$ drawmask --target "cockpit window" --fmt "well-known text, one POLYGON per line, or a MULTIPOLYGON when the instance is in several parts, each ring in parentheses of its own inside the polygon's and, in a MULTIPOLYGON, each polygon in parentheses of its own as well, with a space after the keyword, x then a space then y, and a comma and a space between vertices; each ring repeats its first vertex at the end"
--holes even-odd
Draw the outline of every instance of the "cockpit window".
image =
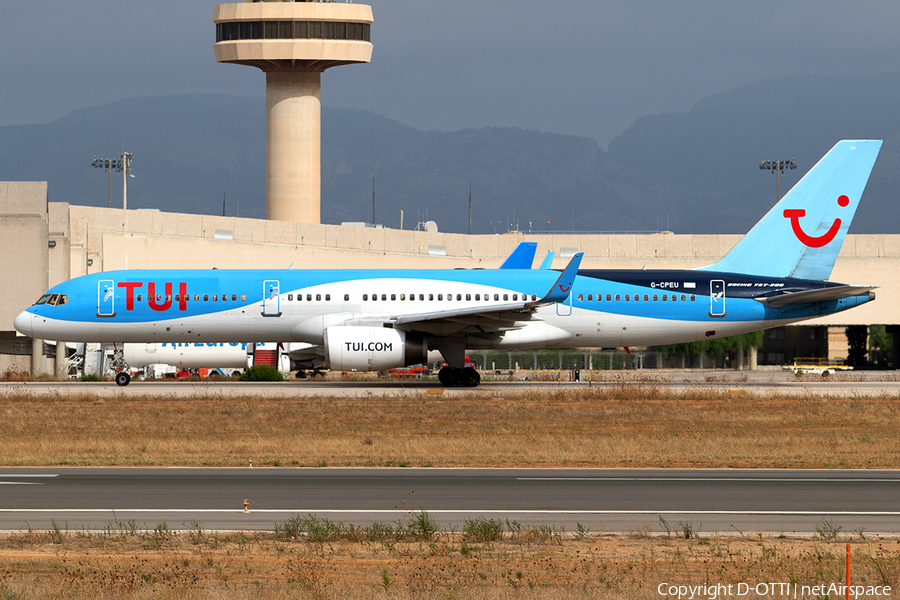
POLYGON ((41 296, 37 302, 35 302, 35 305, 47 304, 52 306, 56 306, 63 305, 68 303, 68 296, 63 294, 46 294, 41 296))

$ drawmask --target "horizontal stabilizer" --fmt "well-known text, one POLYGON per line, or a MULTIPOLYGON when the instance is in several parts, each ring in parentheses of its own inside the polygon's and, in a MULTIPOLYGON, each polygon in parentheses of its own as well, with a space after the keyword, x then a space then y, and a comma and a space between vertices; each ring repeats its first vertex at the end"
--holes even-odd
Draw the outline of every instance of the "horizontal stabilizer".
POLYGON ((848 285, 842 285, 818 289, 795 292, 789 292, 768 297, 756 298, 757 301, 772 307, 778 307, 792 304, 809 303, 840 299, 864 294, 876 288, 878 286, 848 285))

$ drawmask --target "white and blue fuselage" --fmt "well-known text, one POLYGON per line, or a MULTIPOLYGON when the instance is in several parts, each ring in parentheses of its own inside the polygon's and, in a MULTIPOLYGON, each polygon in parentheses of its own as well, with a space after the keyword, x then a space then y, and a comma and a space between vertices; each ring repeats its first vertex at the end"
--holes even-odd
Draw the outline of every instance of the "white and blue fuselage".
POLYGON ((669 270, 618 271, 580 270, 565 300, 521 313, 521 305, 541 299, 559 276, 558 270, 488 270, 140 270, 108 272, 81 277, 56 286, 16 320, 16 329, 32 337, 70 341, 126 342, 250 342, 261 340, 323 344, 326 328, 344 323, 386 322, 425 313, 436 317, 405 326, 437 337, 467 335, 466 348, 587 347, 643 346, 695 341, 738 334, 827 315, 859 305, 874 298, 870 291, 842 298, 772 307, 760 300, 774 295, 839 287, 840 284, 703 271, 669 270), (500 318, 505 307, 514 315, 514 327, 492 336, 477 321, 500 318), (471 316, 452 316, 468 309, 475 311, 471 316), (483 315, 498 312, 498 318, 483 315), (438 318, 447 311, 449 319, 438 318))

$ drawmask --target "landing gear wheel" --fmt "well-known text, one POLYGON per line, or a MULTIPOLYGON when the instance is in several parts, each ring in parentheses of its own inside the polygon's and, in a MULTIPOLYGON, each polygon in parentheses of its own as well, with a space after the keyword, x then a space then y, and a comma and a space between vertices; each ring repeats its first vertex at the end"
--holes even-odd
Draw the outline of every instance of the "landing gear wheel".
POLYGON ((475 369, 471 368, 465 368, 461 370, 463 374, 461 378, 463 384, 467 387, 475 387, 479 385, 480 381, 480 375, 475 369))
POLYGON ((123 387, 129 385, 131 378, 129 374, 125 372, 120 372, 116 374, 115 379, 116 384, 123 387))
POLYGON ((457 372, 458 370, 451 367, 444 367, 439 371, 438 378, 441 384, 445 387, 453 387, 457 385, 458 381, 458 376, 457 372))

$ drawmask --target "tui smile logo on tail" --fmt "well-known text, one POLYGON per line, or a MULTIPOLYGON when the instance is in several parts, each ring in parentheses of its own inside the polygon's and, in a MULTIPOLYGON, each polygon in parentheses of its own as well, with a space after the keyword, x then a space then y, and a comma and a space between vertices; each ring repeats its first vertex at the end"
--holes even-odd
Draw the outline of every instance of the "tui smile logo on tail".
MULTIPOLYGON (((810 236, 804 232, 798 218, 804 217, 806 213, 805 209, 785 209, 783 215, 784 217, 790 219, 792 228, 794 233, 799 240, 808 247, 817 248, 823 247, 829 243, 834 239, 840 228, 841 224, 841 218, 836 218, 827 232, 821 236, 817 237, 810 236)), ((846 207, 849 203, 849 198, 845 195, 841 195, 836 202, 842 207, 846 207)))

